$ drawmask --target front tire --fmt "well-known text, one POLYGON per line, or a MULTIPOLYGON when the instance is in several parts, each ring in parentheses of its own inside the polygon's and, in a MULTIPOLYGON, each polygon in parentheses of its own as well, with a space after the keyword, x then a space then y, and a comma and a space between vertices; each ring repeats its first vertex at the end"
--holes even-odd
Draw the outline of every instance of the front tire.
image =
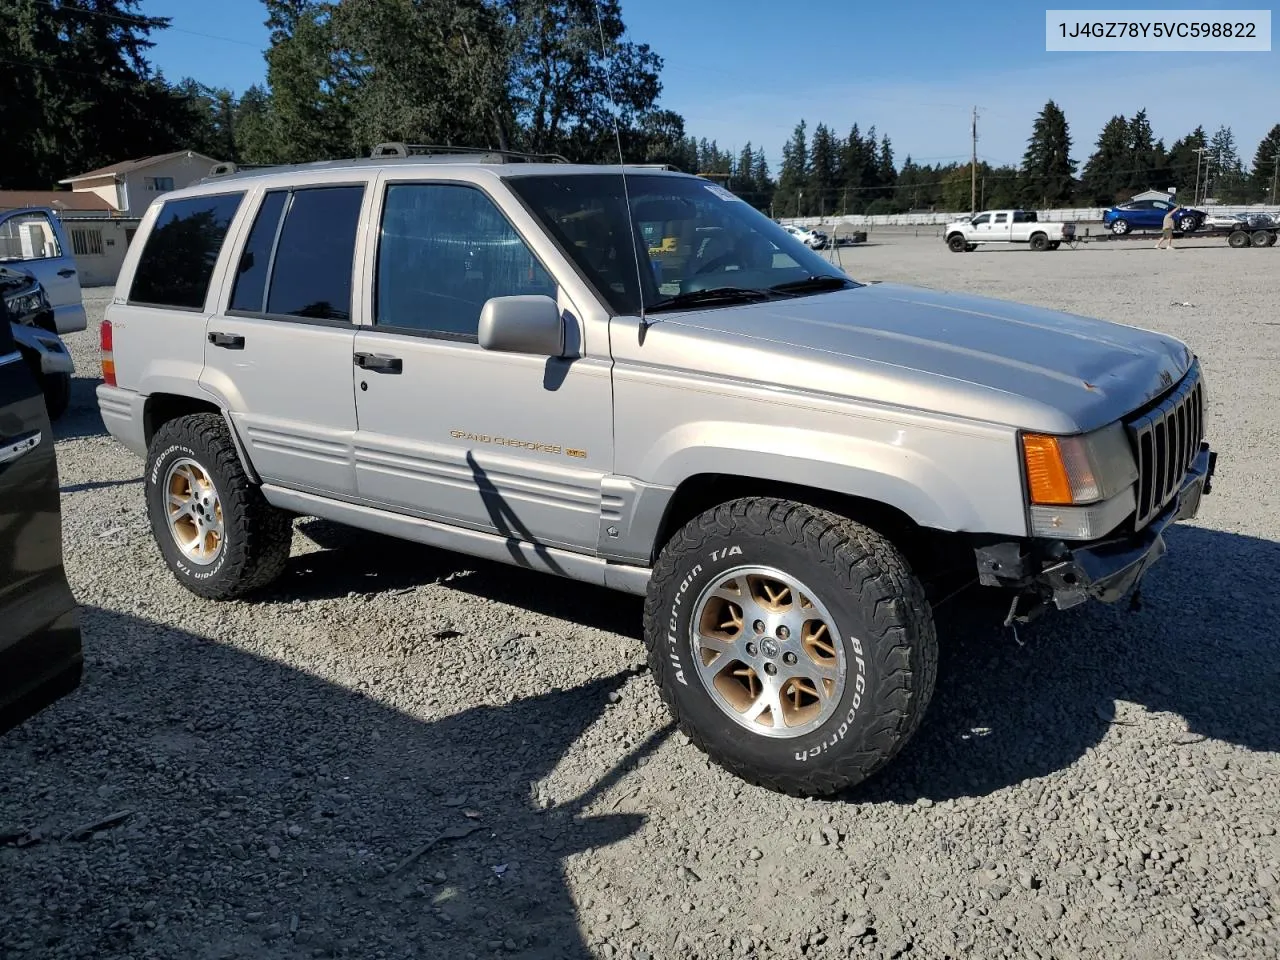
POLYGON ((292 529, 291 516, 271 506, 246 474, 221 415, 202 413, 170 420, 158 429, 149 448, 146 478, 146 501, 152 530, 164 561, 180 584, 198 596, 210 599, 231 599, 257 590, 280 576, 290 554, 292 529))
POLYGON ((1129 232, 1130 226, 1126 220, 1122 219, 1117 219, 1111 224, 1110 228, 1112 233, 1118 236, 1123 236, 1129 232))
POLYGON ((930 605, 902 553, 879 533, 839 515, 794 502, 749 497, 721 505, 691 520, 663 549, 655 565, 645 605, 645 638, 650 665, 662 696, 679 727, 712 761, 744 780, 778 792, 804 796, 828 795, 865 781, 895 757, 919 727, 935 686, 938 646, 930 605))
POLYGON ((950 251, 956 253, 965 252, 967 248, 965 238, 960 234, 954 234, 948 238, 947 244, 950 251))

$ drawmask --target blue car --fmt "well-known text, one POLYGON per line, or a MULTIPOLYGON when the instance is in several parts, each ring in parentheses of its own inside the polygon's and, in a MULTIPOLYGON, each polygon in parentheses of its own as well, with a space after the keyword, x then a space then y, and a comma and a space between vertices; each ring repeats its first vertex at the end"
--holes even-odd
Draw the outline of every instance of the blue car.
MULTIPOLYGON (((1116 235, 1124 235, 1133 230, 1162 229, 1164 217, 1175 204, 1168 201, 1153 199, 1133 200, 1103 211, 1103 224, 1116 235)), ((1189 208, 1179 209, 1175 217, 1175 227, 1179 232, 1190 233, 1200 228, 1206 216, 1203 211, 1189 208)))

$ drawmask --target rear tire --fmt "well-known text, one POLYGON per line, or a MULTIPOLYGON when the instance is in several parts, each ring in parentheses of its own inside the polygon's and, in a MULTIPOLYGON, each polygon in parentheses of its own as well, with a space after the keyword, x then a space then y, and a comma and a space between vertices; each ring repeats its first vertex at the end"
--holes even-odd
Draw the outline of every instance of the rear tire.
POLYGON ((1036 233, 1030 237, 1030 248, 1032 251, 1041 252, 1049 249, 1049 242, 1046 235, 1042 233, 1036 233))
POLYGON ((1228 243, 1231 248, 1244 248, 1250 246, 1250 235, 1244 231, 1238 230, 1231 233, 1228 238, 1228 243))
POLYGON ((161 426, 152 440, 147 460, 146 501, 152 530, 163 558, 179 583, 198 596, 210 599, 231 599, 255 591, 277 578, 283 571, 290 553, 292 526, 291 516, 271 506, 245 472, 222 416, 214 413, 201 413, 173 419, 161 426))
POLYGON ((1253 247, 1263 248, 1268 246, 1274 241, 1272 236, 1268 231, 1262 230, 1257 230, 1252 235, 1251 239, 1253 247))
POLYGON ((45 399, 48 415, 51 421, 55 421, 61 418, 66 412, 70 404, 71 388, 71 374, 64 372, 48 374, 42 374, 40 380, 45 399))
POLYGON ((923 588, 900 551, 879 533, 834 513, 778 498, 746 498, 723 504, 693 519, 666 544, 656 562, 645 605, 645 638, 650 666, 665 703, 682 731, 715 763, 745 781, 799 797, 828 795, 865 781, 897 755, 921 723, 936 682, 938 647, 932 612, 923 588))

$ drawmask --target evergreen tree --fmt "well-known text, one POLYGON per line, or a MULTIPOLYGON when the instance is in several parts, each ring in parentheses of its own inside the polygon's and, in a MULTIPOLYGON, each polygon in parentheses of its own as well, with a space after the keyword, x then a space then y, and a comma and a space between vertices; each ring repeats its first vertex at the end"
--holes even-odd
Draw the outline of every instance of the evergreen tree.
POLYGON ((5 0, 0 6, 0 47, 11 62, 0 73, 0 126, 7 146, 0 164, 0 188, 51 189, 63 177, 127 159, 185 148, 196 122, 196 111, 147 63, 146 52, 154 45, 150 35, 168 26, 169 19, 142 15, 137 0, 5 0))
POLYGON ((1261 141, 1255 153, 1251 172, 1252 188, 1254 196, 1271 204, 1278 203, 1277 196, 1280 192, 1280 179, 1277 175, 1277 171, 1280 167, 1280 124, 1276 124, 1261 141))
POLYGON ((1203 187, 1204 175, 1203 153, 1199 152, 1207 147, 1208 138, 1202 126, 1198 126, 1192 133, 1175 141, 1168 151, 1167 161, 1170 172, 1170 185, 1177 187, 1177 194, 1181 202, 1192 205, 1198 202, 1197 191, 1203 187))
POLYGON ((783 217, 805 216, 804 200, 808 199, 803 196, 809 169, 806 121, 802 119, 797 125, 790 140, 784 146, 781 166, 775 200, 778 216, 783 217))
POLYGON ((811 146, 809 175, 807 179, 806 198, 810 199, 810 208, 819 215, 824 215, 833 209, 832 201, 837 187, 837 148, 830 129, 820 122, 814 129, 811 146))
POLYGON ((882 135, 879 147, 876 172, 879 197, 886 200, 892 200, 898 175, 894 164, 892 147, 888 135, 882 135))
POLYGON ((1109 206, 1124 198, 1129 184, 1132 155, 1130 127, 1124 116, 1118 115, 1112 117, 1105 125, 1098 139, 1096 149, 1087 162, 1081 175, 1080 190, 1082 200, 1100 206, 1109 206))
POLYGON ((1135 193, 1150 189, 1165 190, 1171 185, 1172 172, 1169 167, 1163 141, 1155 141, 1145 108, 1137 112, 1129 122, 1129 142, 1130 154, 1126 184, 1128 189, 1135 193))
POLYGON ((1207 150, 1210 160, 1208 183, 1208 190, 1205 195, 1224 203, 1239 202, 1247 193, 1247 183, 1243 166, 1237 151, 1234 135, 1230 127, 1222 125, 1211 139, 1207 150))
POLYGON ((1050 99, 1036 118, 1023 160, 1024 183, 1021 201, 1028 206, 1047 208, 1065 206, 1071 201, 1075 188, 1076 163, 1070 158, 1071 142, 1068 124, 1064 113, 1054 101, 1050 99))

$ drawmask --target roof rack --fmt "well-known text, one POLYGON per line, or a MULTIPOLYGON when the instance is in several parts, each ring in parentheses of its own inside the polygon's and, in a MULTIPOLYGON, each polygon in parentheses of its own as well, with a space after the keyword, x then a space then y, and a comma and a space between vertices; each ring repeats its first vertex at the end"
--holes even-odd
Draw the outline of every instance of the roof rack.
POLYGON ((683 172, 680 168, 673 164, 665 163, 628 163, 623 165, 630 169, 650 169, 679 172, 683 172))
POLYGON ((211 168, 207 177, 211 178, 224 176, 228 176, 237 172, 252 169, 262 169, 279 165, 273 164, 239 164, 229 161, 225 162, 215 163, 211 168))
POLYGON ((374 147, 370 155, 371 159, 407 158, 411 156, 450 155, 464 155, 475 158, 483 162, 499 163, 508 162, 544 162, 571 163, 568 159, 558 154, 539 154, 499 149, 430 144, 408 144, 400 142, 385 142, 374 147))

